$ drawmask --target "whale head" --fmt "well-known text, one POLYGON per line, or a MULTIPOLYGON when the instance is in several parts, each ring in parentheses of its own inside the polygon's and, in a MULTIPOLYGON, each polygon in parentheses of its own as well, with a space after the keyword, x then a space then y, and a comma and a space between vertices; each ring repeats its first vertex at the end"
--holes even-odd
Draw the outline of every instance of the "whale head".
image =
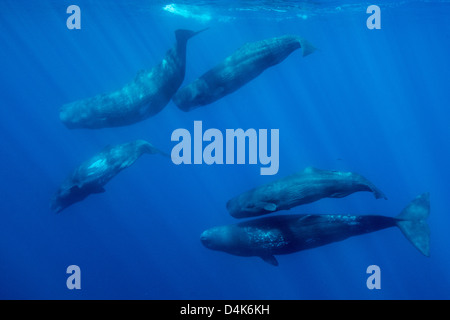
POLYGON ((50 203, 50 208, 56 213, 58 213, 74 203, 83 199, 86 196, 81 196, 80 189, 76 186, 69 187, 62 185, 56 192, 53 196, 50 203))
POLYGON ((176 106, 181 110, 187 112, 204 105, 208 104, 214 95, 221 94, 222 90, 221 88, 217 89, 210 88, 206 81, 202 77, 195 80, 188 85, 182 88, 176 92, 172 99, 176 106), (218 89, 220 93, 217 93, 218 89))
POLYGON ((89 116, 81 107, 80 109, 80 103, 77 101, 72 103, 66 104, 61 107, 59 111, 59 116, 60 120, 66 127, 70 129, 81 128, 86 120, 89 116))
POLYGON ((73 180, 69 177, 58 189, 53 196, 50 202, 50 209, 57 213, 58 213, 75 203, 83 200, 89 195, 93 193, 102 193, 106 190, 101 186, 94 184, 84 184, 73 180))
POLYGON ((229 241, 228 237, 229 238, 227 230, 223 227, 215 227, 208 229, 203 232, 200 237, 200 239, 203 245, 208 248, 214 250, 221 250, 222 247, 226 246, 229 241))
POLYGON ((221 251, 236 255, 242 255, 242 248, 239 241, 242 237, 240 235, 240 230, 237 226, 233 225, 228 225, 222 226, 213 227, 204 231, 200 236, 200 240, 205 247, 212 250, 221 251))

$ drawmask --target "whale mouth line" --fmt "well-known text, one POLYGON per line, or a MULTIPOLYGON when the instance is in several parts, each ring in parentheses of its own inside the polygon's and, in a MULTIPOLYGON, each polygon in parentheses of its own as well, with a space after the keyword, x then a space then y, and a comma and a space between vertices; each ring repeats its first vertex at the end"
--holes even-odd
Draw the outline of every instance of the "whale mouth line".
POLYGON ((206 231, 204 231, 200 236, 200 240, 203 245, 208 248, 211 248, 211 238, 212 237, 208 236, 208 232, 206 231))

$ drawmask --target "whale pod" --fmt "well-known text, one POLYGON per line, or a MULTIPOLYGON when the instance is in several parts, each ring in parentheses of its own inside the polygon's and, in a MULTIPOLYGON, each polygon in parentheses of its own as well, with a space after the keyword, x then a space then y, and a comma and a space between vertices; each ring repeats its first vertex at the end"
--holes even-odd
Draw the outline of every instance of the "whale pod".
POLYGON ((399 228, 408 240, 425 256, 430 256, 430 233, 426 220, 430 212, 429 193, 424 193, 415 198, 397 217, 390 217, 378 215, 330 215, 322 214, 318 215, 310 214, 280 215, 255 219, 235 224, 215 227, 205 230, 200 237, 202 244, 209 249, 221 251, 238 256, 256 256, 273 265, 277 266, 278 262, 274 255, 288 254, 325 245, 331 243, 344 240, 350 237, 364 234, 395 226, 399 228))

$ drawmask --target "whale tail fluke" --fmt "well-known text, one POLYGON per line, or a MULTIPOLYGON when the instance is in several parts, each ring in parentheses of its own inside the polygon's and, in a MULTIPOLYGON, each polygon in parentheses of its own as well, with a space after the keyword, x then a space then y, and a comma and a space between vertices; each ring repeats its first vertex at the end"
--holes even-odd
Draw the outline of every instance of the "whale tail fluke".
POLYGON ((386 196, 381 190, 371 183, 368 184, 370 185, 368 185, 371 190, 371 191, 374 195, 376 199, 383 199, 387 200, 387 198, 386 196))
POLYGON ((153 146, 152 144, 147 141, 143 140, 138 140, 138 143, 140 143, 142 149, 141 149, 143 153, 154 154, 160 154, 165 157, 169 157, 170 159, 170 155, 153 146))
POLYGON ((171 158, 171 156, 167 153, 158 149, 157 148, 158 153, 164 157, 167 158, 171 158))
POLYGON ((198 31, 195 31, 183 29, 179 29, 175 31, 175 34, 177 42, 186 42, 192 37, 210 28, 206 28, 198 31))
POLYGON ((171 156, 167 153, 157 148, 152 146, 151 149, 149 149, 148 153, 151 154, 158 154, 162 155, 162 156, 167 158, 171 158, 171 156))
POLYGON ((417 197, 406 207, 403 210, 399 215, 395 217, 397 225, 405 236, 420 252, 426 256, 430 256, 430 234, 429 227, 426 221, 430 211, 429 193, 423 193, 417 197))
POLYGON ((303 53, 303 57, 304 57, 314 52, 314 51, 318 49, 314 47, 311 43, 304 39, 300 38, 299 40, 301 48, 302 48, 303 53))

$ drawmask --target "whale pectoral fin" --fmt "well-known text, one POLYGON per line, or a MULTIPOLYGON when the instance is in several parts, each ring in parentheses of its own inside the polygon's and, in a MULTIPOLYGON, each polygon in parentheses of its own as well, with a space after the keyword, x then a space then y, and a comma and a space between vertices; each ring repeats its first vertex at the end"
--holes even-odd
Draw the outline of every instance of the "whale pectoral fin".
POLYGON ((105 189, 104 188, 100 186, 101 187, 96 188, 93 190, 91 191, 94 193, 104 193, 105 191, 105 189))
POLYGON ((262 203, 262 208, 263 206, 264 210, 273 212, 277 210, 277 205, 274 203, 262 203))
POLYGON ((272 255, 264 255, 266 256, 261 256, 262 260, 274 266, 278 266, 279 264, 276 258, 272 255))
POLYGON ((350 194, 347 192, 337 192, 332 194, 328 197, 331 198, 342 198, 347 196, 350 194))

